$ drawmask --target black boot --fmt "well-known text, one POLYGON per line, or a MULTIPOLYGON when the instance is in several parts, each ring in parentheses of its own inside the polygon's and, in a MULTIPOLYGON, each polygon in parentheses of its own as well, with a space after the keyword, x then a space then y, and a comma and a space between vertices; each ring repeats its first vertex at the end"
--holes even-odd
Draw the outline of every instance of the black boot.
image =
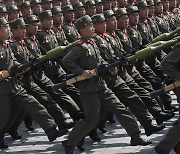
POLYGON ((83 152, 85 149, 84 145, 83 147, 85 137, 83 140, 82 138, 82 142, 81 140, 77 147, 79 150, 83 152))
POLYGON ((77 123, 75 122, 70 122, 64 121, 63 123, 58 126, 59 130, 69 129, 73 127, 75 127, 73 126, 77 123))
POLYGON ((155 152, 158 154, 169 154, 169 152, 166 152, 161 148, 157 145, 155 148, 155 152))
POLYGON ((152 135, 153 133, 158 132, 164 129, 165 127, 165 125, 163 124, 159 125, 150 125, 152 126, 145 129, 145 134, 148 136, 152 135))
POLYGON ((0 149, 7 149, 8 147, 9 146, 4 143, 4 139, 0 139, 0 149))
POLYGON ((73 148, 69 145, 67 140, 66 140, 62 142, 62 145, 65 149, 65 154, 73 154, 74 148, 73 148))
POLYGON ((175 115, 175 113, 166 113, 163 112, 159 113, 160 114, 156 117, 156 121, 158 125, 162 124, 163 122, 168 120, 174 117, 175 115))
POLYGON ((89 133, 89 137, 94 141, 97 142, 101 140, 99 136, 97 134, 96 129, 94 129, 89 133))
POLYGON ((14 140, 22 139, 22 136, 18 134, 19 133, 15 130, 12 130, 8 131, 8 132, 14 140))
POLYGON ((56 140, 56 138, 60 137, 66 134, 68 131, 67 129, 63 130, 58 130, 55 128, 52 129, 46 132, 48 138, 51 143, 52 141, 56 140))
POLYGON ((100 129, 102 133, 106 133, 107 131, 105 127, 105 124, 101 124, 99 127, 99 129, 100 129))
POLYGON ((31 117, 32 116, 27 115, 24 120, 24 123, 26 127, 29 131, 33 131, 34 129, 32 125, 33 121, 31 117))
POLYGON ((113 114, 114 113, 111 113, 108 119, 109 122, 111 123, 115 123, 115 121, 113 117, 114 117, 113 114))
POLYGON ((140 145, 144 146, 148 145, 152 143, 150 140, 145 140, 142 138, 141 138, 140 134, 136 134, 138 135, 133 135, 131 138, 130 144, 132 145, 130 146, 135 146, 140 145))

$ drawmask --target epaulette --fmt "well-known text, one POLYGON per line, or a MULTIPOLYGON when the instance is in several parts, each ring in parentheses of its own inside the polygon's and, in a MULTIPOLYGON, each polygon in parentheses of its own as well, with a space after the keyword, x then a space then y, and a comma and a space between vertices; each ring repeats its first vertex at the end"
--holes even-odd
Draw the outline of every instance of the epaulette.
POLYGON ((12 43, 16 42, 16 40, 12 39, 14 40, 7 40, 7 42, 12 43))
POLYGON ((84 40, 80 40, 76 43, 79 45, 83 44, 84 42, 84 40))

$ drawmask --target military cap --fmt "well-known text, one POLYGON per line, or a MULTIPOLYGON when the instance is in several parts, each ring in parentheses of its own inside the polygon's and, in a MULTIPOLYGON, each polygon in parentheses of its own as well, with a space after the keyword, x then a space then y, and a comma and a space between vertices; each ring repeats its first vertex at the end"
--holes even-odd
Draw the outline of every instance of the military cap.
POLYGON ((4 6, 0 6, 0 13, 7 13, 6 7, 4 6))
POLYGON ((42 5, 44 3, 48 3, 53 1, 51 0, 41 0, 42 5))
POLYGON ((92 16, 92 20, 93 24, 99 23, 106 20, 105 19, 105 18, 103 14, 96 14, 92 16))
POLYGON ((74 10, 72 6, 73 5, 66 5, 62 7, 62 12, 65 13, 70 12, 68 11, 73 11, 74 10))
POLYGON ((123 15, 127 15, 127 13, 126 8, 119 8, 115 13, 115 15, 117 18, 123 15))
POLYGON ((26 8, 30 7, 30 3, 28 1, 24 1, 26 2, 23 2, 19 4, 19 8, 20 10, 26 8))
POLYGON ((147 0, 147 4, 150 6, 154 6, 154 1, 152 0, 147 0))
POLYGON ((85 7, 87 8, 95 5, 95 1, 93 0, 87 0, 85 3, 85 7))
POLYGON ((149 6, 145 0, 141 0, 139 1, 138 1, 137 5, 138 9, 144 8, 149 6))
POLYGON ((103 2, 102 0, 94 0, 96 5, 100 3, 104 3, 103 2))
POLYGON ((80 30, 82 28, 91 23, 92 23, 92 20, 89 15, 86 15, 78 19, 75 23, 75 25, 76 29, 80 30))
POLYGON ((3 17, 1 18, 0 19, 0 27, 4 26, 4 25, 8 24, 7 20, 3 17))
POLYGON ((105 19, 109 19, 111 17, 115 15, 113 11, 112 10, 108 10, 104 12, 104 15, 105 19))
POLYGON ((62 12, 61 8, 59 6, 55 6, 57 7, 54 7, 51 9, 52 15, 55 15, 62 12))
POLYGON ((7 8, 7 13, 12 13, 14 11, 19 11, 19 10, 16 5, 11 5, 11 6, 7 8))
POLYGON ((45 20, 44 19, 52 17, 52 13, 51 10, 45 10, 41 12, 39 16, 41 20, 45 20))
POLYGON ((30 23, 34 22, 38 22, 40 20, 38 20, 36 15, 31 15, 25 18, 24 19, 25 24, 29 25, 30 23))
POLYGON ((32 0, 30 3, 31 8, 32 7, 38 4, 41 4, 41 1, 39 0, 32 0))
POLYGON ((8 24, 10 24, 10 28, 13 29, 15 29, 26 26, 25 22, 24 22, 23 18, 17 18, 19 19, 15 19, 8 24))
POLYGON ((129 6, 127 9, 127 14, 130 14, 134 12, 138 12, 138 7, 136 6, 129 6))
POLYGON ((83 4, 81 1, 79 1, 73 4, 73 9, 75 10, 85 6, 83 4))
POLYGON ((160 0, 154 0, 154 4, 158 4, 163 2, 160 0))

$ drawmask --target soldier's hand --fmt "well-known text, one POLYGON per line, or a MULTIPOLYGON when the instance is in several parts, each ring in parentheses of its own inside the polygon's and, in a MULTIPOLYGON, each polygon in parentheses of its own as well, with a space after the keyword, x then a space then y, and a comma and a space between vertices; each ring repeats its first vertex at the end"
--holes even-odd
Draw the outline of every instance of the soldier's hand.
POLYGON ((3 72, 4 71, 0 71, 0 81, 4 79, 3 72))
POLYGON ((94 73, 90 71, 92 70, 85 70, 82 75, 84 77, 88 79, 92 78, 94 75, 92 74, 94 73))
POLYGON ((109 70, 112 76, 113 75, 117 75, 118 74, 118 70, 116 66, 115 68, 113 68, 109 70))

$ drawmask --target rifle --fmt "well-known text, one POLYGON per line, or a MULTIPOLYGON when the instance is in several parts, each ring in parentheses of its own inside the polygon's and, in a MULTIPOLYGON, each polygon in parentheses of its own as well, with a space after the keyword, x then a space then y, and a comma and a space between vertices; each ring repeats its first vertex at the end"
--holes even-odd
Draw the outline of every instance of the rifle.
POLYGON ((13 74, 18 74, 14 76, 17 76, 22 75, 23 73, 28 71, 31 68, 39 65, 46 61, 51 60, 56 58, 65 56, 70 50, 69 49, 77 45, 79 41, 80 40, 76 41, 67 46, 60 46, 51 50, 46 53, 47 54, 43 56, 38 59, 29 62, 21 65, 16 69, 9 71, 11 70, 5 70, 2 72, 2 76, 5 78, 10 77, 8 76, 13 76, 15 75, 13 74))
MULTIPOLYGON (((175 44, 176 43, 180 41, 180 37, 178 37, 172 40, 166 41, 162 41, 159 46, 149 46, 136 52, 134 55, 130 56, 129 55, 121 58, 110 64, 103 66, 105 67, 96 68, 92 70, 91 71, 93 75, 93 76, 97 76, 102 74, 110 69, 122 64, 128 61, 129 62, 136 60, 144 59, 145 58, 151 56, 157 51, 175 44)), ((81 75, 73 75, 75 76, 67 80, 57 84, 54 84, 53 88, 55 91, 68 85, 71 85, 79 81, 85 80, 88 79, 81 75)))
POLYGON ((154 91, 150 93, 151 98, 155 98, 162 94, 166 93, 174 89, 175 89, 175 88, 180 86, 180 81, 176 81, 178 82, 175 82, 158 90, 154 91))

